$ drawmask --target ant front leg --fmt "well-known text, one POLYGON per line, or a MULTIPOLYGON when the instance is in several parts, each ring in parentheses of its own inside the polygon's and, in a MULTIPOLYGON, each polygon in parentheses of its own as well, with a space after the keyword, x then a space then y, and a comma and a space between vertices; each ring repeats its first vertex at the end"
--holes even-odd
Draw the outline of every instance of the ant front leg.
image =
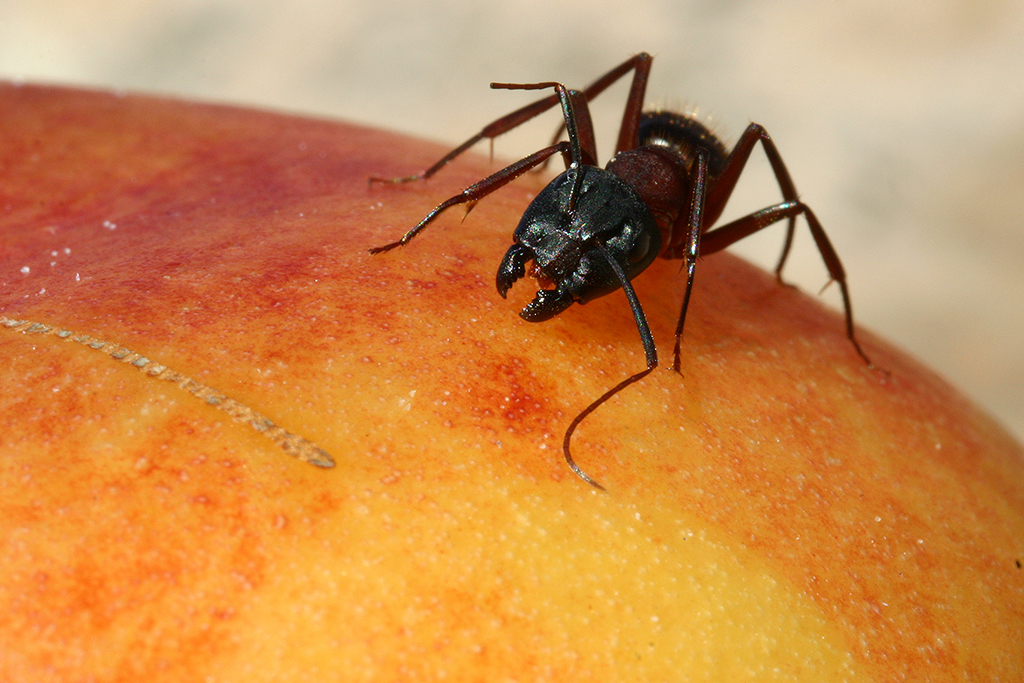
MULTIPOLYGON (((587 101, 581 92, 567 89, 563 84, 555 82, 543 82, 530 84, 492 83, 491 87, 496 89, 527 90, 554 88, 561 105, 563 113, 563 124, 568 134, 570 152, 566 169, 583 165, 595 165, 597 156, 595 135, 587 101)), ((572 211, 582 183, 582 174, 577 173, 568 209, 572 211)))
MULTIPOLYGON (((469 204, 469 210, 479 200, 544 162, 556 153, 561 153, 567 160, 567 168, 578 168, 581 164, 590 163, 596 153, 592 123, 585 101, 579 92, 566 89, 561 83, 548 82, 536 84, 491 84, 495 88, 528 90, 554 88, 556 101, 560 102, 570 137, 570 141, 557 143, 532 154, 510 165, 467 188, 461 193, 450 198, 436 207, 398 241, 370 249, 371 254, 385 252, 408 243, 442 213, 453 206, 461 204, 469 204)), ((576 199, 581 192, 582 174, 576 173, 568 210, 573 211, 576 199)))
MULTIPOLYGON (((639 124, 649 75, 653 58, 647 53, 643 52, 635 55, 602 76, 586 87, 581 93, 584 100, 589 103, 609 87, 632 70, 634 73, 626 103, 615 151, 616 153, 637 147, 639 124)), ((551 141, 553 145, 567 129, 564 120, 559 126, 551 141)), ((546 163, 538 167, 538 171, 544 171, 546 163)))
POLYGON ((562 142, 540 150, 510 165, 467 188, 461 193, 450 198, 439 205, 428 214, 399 240, 368 250, 372 254, 382 253, 406 244, 422 231, 442 213, 451 207, 461 204, 468 204, 467 214, 477 201, 512 181, 555 154, 560 153, 566 156, 569 152, 569 142, 562 142))
MULTIPOLYGON (((559 104, 559 95, 556 93, 534 102, 497 119, 486 126, 479 132, 451 151, 426 170, 418 174, 394 178, 370 177, 370 182, 405 183, 429 178, 450 162, 479 142, 485 139, 491 140, 504 133, 508 132, 559 104)), ((513 84, 491 83, 491 89, 536 89, 534 88, 508 87, 513 84)), ((546 161, 541 162, 541 166, 546 165, 546 161)))

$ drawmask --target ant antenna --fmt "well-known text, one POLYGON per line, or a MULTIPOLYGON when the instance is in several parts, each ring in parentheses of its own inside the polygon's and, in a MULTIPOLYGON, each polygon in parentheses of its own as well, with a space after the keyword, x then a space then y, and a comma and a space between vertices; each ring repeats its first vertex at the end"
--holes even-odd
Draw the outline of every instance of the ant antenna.
POLYGON ((571 438, 578 425, 599 407, 619 392, 650 374, 657 367, 658 361, 655 343, 640 302, 632 286, 618 262, 613 257, 599 240, 591 238, 590 242, 609 264, 619 280, 632 310, 645 352, 647 368, 627 378, 606 392, 588 406, 572 421, 565 434, 563 441, 563 454, 568 465, 579 478, 597 489, 606 490, 603 486, 583 471, 575 462, 571 455, 570 444, 571 438))

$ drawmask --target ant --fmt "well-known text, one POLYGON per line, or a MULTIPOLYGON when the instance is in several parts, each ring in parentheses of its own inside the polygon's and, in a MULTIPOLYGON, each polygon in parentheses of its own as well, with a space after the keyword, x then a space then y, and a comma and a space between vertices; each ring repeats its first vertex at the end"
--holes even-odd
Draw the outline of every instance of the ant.
POLYGON ((421 174, 379 181, 398 183, 427 179, 476 143, 504 133, 560 104, 564 120, 550 145, 494 173, 438 205, 399 240, 370 250, 375 255, 407 244, 448 208, 466 203, 471 210, 476 202, 532 169, 540 170, 553 155, 561 154, 567 169, 539 193, 524 213, 496 275, 497 290, 503 298, 532 262, 531 275, 554 289, 541 289, 519 315, 530 323, 548 320, 576 302, 583 304, 621 288, 628 299, 645 353, 647 367, 610 388, 575 417, 564 434, 563 453, 567 464, 579 478, 600 490, 604 488, 576 464, 569 449, 572 435, 582 421, 614 395, 650 374, 658 364, 656 345, 631 281, 657 258, 682 258, 687 282, 675 333, 672 370, 679 372, 681 339, 699 256, 715 253, 777 222, 789 219, 785 242, 775 272, 779 281, 793 241, 796 217, 803 215, 832 280, 840 287, 845 313, 846 335, 860 358, 873 367, 855 336, 851 304, 844 270, 835 250, 811 208, 802 203, 773 140, 761 125, 751 122, 731 151, 702 123, 692 116, 658 110, 641 110, 653 57, 639 52, 580 91, 568 89, 560 83, 491 83, 491 89, 522 90, 554 89, 555 93, 495 120, 421 174), (785 200, 711 230, 723 210, 756 143, 760 142, 785 200), (604 169, 599 168, 588 102, 632 70, 633 76, 614 155, 604 169), (558 141, 564 131, 569 140, 558 141))

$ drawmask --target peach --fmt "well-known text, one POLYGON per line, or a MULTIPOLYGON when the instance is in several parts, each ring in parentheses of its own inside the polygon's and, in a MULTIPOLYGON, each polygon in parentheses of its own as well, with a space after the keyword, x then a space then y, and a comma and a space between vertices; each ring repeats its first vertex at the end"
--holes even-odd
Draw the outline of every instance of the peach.
MULTIPOLYGON (((865 366, 845 338, 840 316, 727 253, 701 261, 683 348, 682 376, 662 367, 591 414, 575 434, 575 459, 608 488, 597 492, 569 472, 559 446, 568 421, 609 386, 643 367, 643 351, 622 293, 570 309, 547 324, 526 324, 515 313, 533 293, 521 282, 505 302, 495 292, 493 276, 521 211, 543 181, 528 177, 482 201, 466 220, 447 215, 404 249, 370 257, 366 249, 394 239, 437 203, 496 168, 472 155, 426 183, 370 188, 365 178, 420 170, 445 150, 389 133, 319 120, 159 99, 52 88, 0 85, 2 196, 0 203, 0 489, 0 680, 11 681, 552 680, 556 681, 773 680, 1020 680, 1024 675, 1024 456, 1021 447, 932 372, 862 329, 861 341, 882 371, 865 366)), ((665 362, 682 293, 677 262, 659 261, 635 281, 665 362)))

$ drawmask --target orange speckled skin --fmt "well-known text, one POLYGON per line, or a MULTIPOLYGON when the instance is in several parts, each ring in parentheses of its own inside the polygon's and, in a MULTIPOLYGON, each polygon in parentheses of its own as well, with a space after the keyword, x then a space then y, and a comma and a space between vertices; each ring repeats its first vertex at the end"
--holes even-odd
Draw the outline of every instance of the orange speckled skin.
MULTIPOLYGON (((0 681, 593 680, 1014 680, 1024 676, 1024 470, 1022 448, 935 375, 864 331, 861 342, 883 372, 865 367, 845 339, 839 316, 726 253, 701 261, 684 345, 682 378, 664 367, 600 408, 576 433, 577 461, 609 489, 600 494, 576 479, 561 460, 560 439, 571 417, 607 388, 643 365, 643 351, 621 292, 536 325, 515 315, 533 293, 525 281, 503 302, 493 278, 519 214, 540 185, 529 177, 481 202, 465 222, 448 215, 404 249, 372 257, 365 250, 396 238, 434 205, 496 168, 477 156, 461 160, 427 183, 369 188, 367 175, 405 175, 437 159, 442 148, 365 128, 239 109, 63 89, 4 85, 0 87, 0 317, 32 320, 123 345, 242 402, 335 456, 336 467, 324 470, 291 458, 261 433, 173 386, 79 343, 0 328, 0 681)), ((635 281, 665 363, 682 291, 677 262, 659 261, 635 281)))

